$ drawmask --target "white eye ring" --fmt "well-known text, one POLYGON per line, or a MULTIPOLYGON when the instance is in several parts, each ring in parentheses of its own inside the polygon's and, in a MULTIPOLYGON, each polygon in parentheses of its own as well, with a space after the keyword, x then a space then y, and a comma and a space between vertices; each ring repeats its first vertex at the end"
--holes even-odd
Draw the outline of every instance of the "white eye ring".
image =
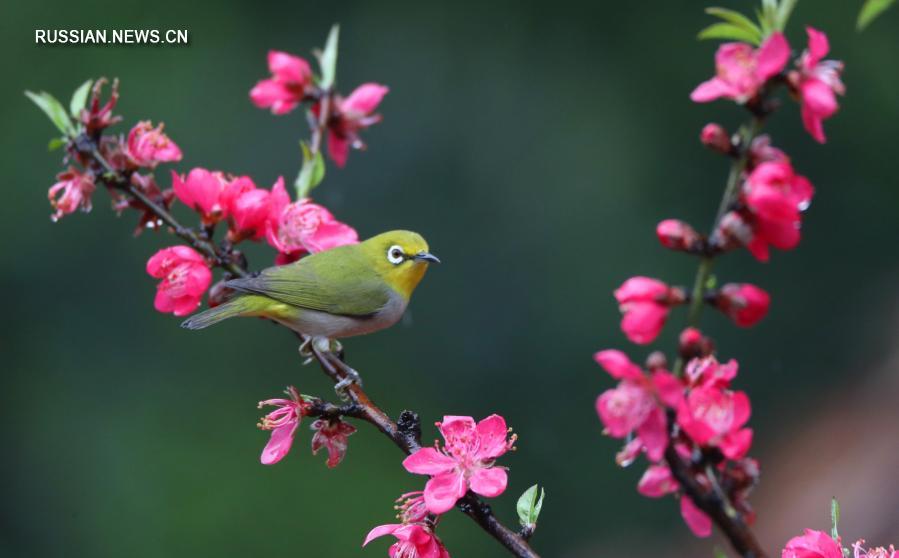
POLYGON ((387 260, 391 263, 395 265, 399 265, 405 261, 405 254, 401 246, 397 245, 393 245, 388 249, 387 254, 387 260))

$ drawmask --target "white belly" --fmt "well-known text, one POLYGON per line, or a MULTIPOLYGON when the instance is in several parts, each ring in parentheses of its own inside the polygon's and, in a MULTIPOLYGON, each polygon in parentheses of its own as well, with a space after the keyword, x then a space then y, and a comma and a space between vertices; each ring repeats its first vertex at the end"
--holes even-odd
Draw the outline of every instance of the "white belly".
POLYGON ((372 316, 363 318, 335 315, 313 310, 303 310, 298 319, 294 320, 277 320, 282 324, 298 332, 315 337, 324 337, 330 339, 337 339, 371 333, 394 325, 402 316, 406 308, 406 302, 400 295, 391 294, 389 301, 382 309, 372 316))

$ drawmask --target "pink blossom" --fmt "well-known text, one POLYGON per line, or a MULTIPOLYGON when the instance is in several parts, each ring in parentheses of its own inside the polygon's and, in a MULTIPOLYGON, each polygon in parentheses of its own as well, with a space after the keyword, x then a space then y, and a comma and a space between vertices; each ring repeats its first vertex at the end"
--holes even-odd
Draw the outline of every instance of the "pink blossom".
POLYGON ((269 244, 279 251, 278 263, 285 263, 296 260, 304 252, 316 253, 339 246, 358 243, 358 235, 353 228, 339 221, 324 207, 314 203, 308 198, 291 203, 280 177, 272 189, 269 218, 266 225, 266 238, 269 244))
POLYGON ((135 166, 154 168, 159 162, 172 162, 181 161, 182 153, 180 149, 168 136, 163 133, 163 124, 160 124, 154 129, 150 121, 142 121, 135 125, 129 133, 127 140, 127 153, 130 160, 135 166))
MULTIPOLYGON (((329 154, 337 166, 342 167, 346 164, 350 148, 359 149, 365 149, 365 144, 358 135, 359 131, 381 121, 380 115, 374 113, 383 98, 390 91, 388 87, 375 83, 366 83, 359 86, 347 98, 335 97, 331 118, 329 122, 328 145, 329 154)), ((318 114, 319 106, 315 105, 313 109, 314 114, 318 114)))
POLYGON ((692 390, 681 402, 677 411, 677 422, 685 432, 695 443, 705 446, 718 446, 727 459, 740 459, 748 452, 752 441, 752 430, 743 427, 750 417, 750 404, 747 395, 742 391, 735 392, 712 385, 703 385, 692 390))
POLYGON ((688 327, 681 332, 678 342, 678 351, 682 359, 688 362, 695 358, 705 357, 711 354, 714 349, 714 345, 711 339, 705 336, 697 328, 688 327))
POLYGON ((695 102, 707 102, 721 98, 728 98, 742 104, 752 99, 769 79, 783 70, 789 58, 790 50, 788 43, 781 33, 775 32, 757 49, 753 49, 749 44, 736 42, 722 44, 717 51, 715 58, 717 72, 716 76, 698 86, 691 94, 691 99, 695 102))
POLYGON ((714 151, 724 154, 730 154, 733 150, 733 146, 730 137, 725 129, 720 125, 716 123, 709 123, 704 126, 701 132, 700 137, 702 144, 714 151))
POLYGON ((711 535, 712 528, 711 519, 703 511, 698 508, 688 496, 682 496, 680 499, 680 507, 681 515, 684 521, 696 537, 705 538, 711 535))
POLYGON ((852 544, 853 552, 853 558, 899 558, 899 553, 892 544, 889 548, 880 547, 865 549, 861 546, 865 543, 865 539, 861 539, 852 544))
POLYGON ((615 438, 625 438, 633 433, 637 434, 619 458, 623 464, 630 463, 639 451, 645 451, 651 461, 658 461, 662 456, 668 444, 667 420, 663 406, 675 408, 679 405, 683 394, 683 387, 680 381, 666 370, 658 369, 647 375, 621 352, 616 350, 606 350, 595 353, 594 358, 613 378, 621 380, 617 387, 607 390, 598 397, 596 403, 597 414, 605 427, 605 433, 615 438))
POLYGON ((475 424, 474 418, 466 416, 445 416, 442 423, 436 423, 445 441, 443 450, 439 446, 423 448, 404 459, 403 465, 410 473, 432 475, 424 490, 424 498, 430 513, 441 514, 449 510, 469 490, 486 497, 497 497, 505 491, 507 483, 506 468, 494 466, 495 460, 513 447, 516 436, 508 437, 508 430, 504 418, 494 414, 475 424))
POLYGON ((262 464, 269 465, 276 463, 286 456, 292 445, 295 433, 309 405, 292 385, 285 392, 289 398, 277 398, 260 401, 257 407, 272 406, 278 407, 263 417, 257 426, 263 430, 270 430, 272 434, 261 455, 260 460, 262 464))
POLYGON ((657 237, 662 245, 667 248, 680 251, 692 251, 698 247, 701 240, 700 235, 688 224, 682 221, 674 219, 666 219, 657 224, 656 231, 657 237))
POLYGON ((801 212, 808 208, 814 193, 813 187, 807 178, 795 173, 790 162, 766 162, 757 166, 746 179, 743 189, 743 196, 748 210, 753 218, 751 238, 746 246, 759 261, 767 261, 769 257, 769 245, 784 250, 795 248, 800 238, 801 212))
POLYGON ((716 306, 739 326, 744 327, 749 327, 757 323, 767 314, 770 303, 770 297, 767 292, 751 284, 738 284, 730 283, 721 287, 715 301, 716 306))
POLYGON ((146 267, 147 273, 153 277, 162 280, 158 285, 154 305, 157 311, 166 313, 171 312, 177 316, 185 316, 194 311, 200 304, 202 297, 209 287, 212 279, 211 270, 202 255, 189 246, 173 246, 158 251, 148 261, 146 267))
POLYGON ((88 175, 83 173, 74 167, 70 167, 65 172, 59 173, 56 177, 58 181, 48 191, 48 199, 55 210, 50 219, 55 222, 65 215, 70 214, 79 208, 86 213, 92 209, 91 196, 95 189, 95 185, 92 178, 88 175))
POLYGON ((684 296, 681 290, 673 288, 658 280, 646 277, 636 276, 629 279, 614 291, 614 295, 619 304, 619 308, 623 315, 621 329, 632 342, 639 344, 647 344, 653 341, 659 334, 667 318, 670 306, 684 302, 684 296))
POLYGON ((270 108, 272 113, 278 115, 285 114, 291 111, 303 100, 306 90, 312 83, 312 71, 308 63, 302 58, 280 51, 269 51, 268 56, 268 64, 272 77, 261 81, 250 91, 250 98, 255 105, 260 108, 270 108))
POLYGON ((246 238, 258 240, 264 236, 271 211, 271 192, 257 187, 250 177, 242 176, 233 179, 225 185, 221 195, 221 203, 230 219, 229 241, 236 243, 246 238))
POLYGON ((804 535, 798 536, 793 538, 788 541, 782 552, 782 558, 843 558, 841 545, 827 534, 823 532, 809 529, 806 529, 804 535))
POLYGON ((826 139, 823 128, 823 120, 830 118, 839 109, 836 94, 842 95, 846 92, 840 76, 843 69, 843 63, 835 60, 822 60, 829 51, 829 42, 826 34, 811 27, 807 27, 808 47, 798 61, 798 70, 790 73, 789 78, 791 84, 798 93, 801 101, 801 115, 804 126, 816 141, 824 143, 826 139))
POLYGON ((338 419, 334 420, 319 419, 314 421, 311 427, 314 432, 312 439, 312 451, 314 455, 322 448, 326 448, 328 454, 328 458, 326 463, 329 468, 334 468, 342 461, 345 456, 348 445, 348 437, 352 434, 356 432, 356 428, 349 424, 338 419))
POLYGON ((689 360, 685 369, 685 375, 691 386, 701 386, 721 388, 727 388, 738 373, 738 363, 734 359, 722 364, 713 356, 707 356, 703 358, 696 358, 689 360))
POLYGON ((225 187, 226 181, 222 173, 217 171, 211 172, 203 168, 198 167, 191 170, 185 178, 172 171, 173 189, 177 198, 183 203, 200 214, 203 221, 208 224, 217 222, 226 216, 226 208, 222 202, 221 197, 225 187))
POLYGON ((650 465, 641 478, 638 484, 637 489, 641 495, 652 498, 659 498, 677 491, 679 486, 674 479, 668 466, 660 464, 650 465))
POLYGON ((376 527, 369 532, 363 544, 365 546, 375 539, 387 535, 392 535, 398 540, 390 548, 388 553, 391 558, 449 558, 449 554, 440 540, 427 525, 415 523, 417 524, 389 524, 376 527))

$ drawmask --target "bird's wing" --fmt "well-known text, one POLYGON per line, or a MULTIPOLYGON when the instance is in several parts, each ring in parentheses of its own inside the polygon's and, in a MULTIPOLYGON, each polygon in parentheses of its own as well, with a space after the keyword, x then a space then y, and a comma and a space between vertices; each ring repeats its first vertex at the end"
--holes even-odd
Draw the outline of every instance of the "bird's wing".
POLYGON ((353 258, 343 258, 341 262, 335 263, 333 258, 323 260, 311 256, 293 264, 264 269, 258 276, 227 281, 225 285, 239 291, 263 295, 283 303, 302 308, 326 312, 332 314, 359 317, 371 316, 384 307, 389 300, 389 294, 383 281, 374 273, 366 269, 364 262, 358 262, 353 258))

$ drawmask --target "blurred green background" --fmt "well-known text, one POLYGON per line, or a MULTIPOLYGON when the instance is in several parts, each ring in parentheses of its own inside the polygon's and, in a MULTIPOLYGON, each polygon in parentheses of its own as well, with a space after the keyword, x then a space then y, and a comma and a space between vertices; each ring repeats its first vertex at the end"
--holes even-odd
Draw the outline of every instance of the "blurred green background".
MULTIPOLYGON (((46 152, 52 126, 22 95, 23 89, 46 90, 65 98, 87 77, 120 77, 122 132, 139 119, 161 120, 186 155, 177 170, 200 166, 253 176, 260 185, 295 176, 305 123, 299 112, 280 118, 251 106, 246 93, 266 73, 265 54, 272 47, 308 56, 334 21, 342 24, 338 82, 345 93, 366 80, 392 87, 381 109, 385 121, 365 134, 370 150, 352 153, 346 170, 331 169, 315 197, 366 236, 397 227, 420 231, 445 263, 429 272, 401 326, 346 343, 350 363, 362 372, 370 395, 394 416, 406 407, 421 412, 428 441, 441 414, 503 414, 519 434, 518 451, 501 459, 511 470, 509 490, 492 504, 500 518, 513 525, 516 496, 536 481, 546 486, 547 499, 534 545, 545 556, 673 555, 689 537, 671 499, 658 502, 638 497, 634 488, 643 466, 619 471, 612 461, 620 443, 602 436, 593 400, 613 383, 590 359, 595 349, 621 347, 640 360, 650 350, 633 347, 622 336, 611 291, 630 275, 646 274, 680 285, 691 282, 696 261, 659 248, 652 229, 663 218, 679 216, 705 231, 718 203, 728 163, 699 146, 699 129, 712 119, 734 129, 744 115, 731 104, 694 105, 687 99, 692 87, 712 74, 715 43, 695 41, 695 32, 710 21, 699 3, 467 2, 52 2, 4 3, 0 23, 4 86, 0 94, 5 202, 2 206, 3 367, 0 556, 383 556, 386 543, 358 548, 370 527, 393 520, 392 499, 424 482, 402 470, 400 453, 372 429, 362 425, 342 466, 332 471, 308 452, 309 434, 303 427, 291 456, 272 468, 257 461, 268 435, 256 430, 257 402, 294 383, 304 393, 332 396, 331 386, 315 367, 301 367, 289 333, 255 320, 234 321, 200 333, 180 330, 177 319, 152 310, 155 283, 143 271, 148 256, 174 240, 164 233, 132 238, 133 214, 117 219, 98 190, 93 211, 50 224, 46 192, 60 166, 59 153, 46 152), (190 46, 37 46, 34 28, 187 28, 190 46)), ((707 314, 703 326, 717 338, 720 356, 740 359, 738 385, 752 395, 757 445, 765 470, 817 456, 777 451, 828 402, 833 405, 889 358, 896 339, 897 220, 896 125, 899 114, 899 11, 889 12, 863 34, 853 28, 859 2, 800 1, 788 34, 794 49, 805 48, 805 22, 828 32, 835 57, 845 61, 848 92, 837 116, 825 124, 830 142, 819 147, 802 130, 795 104, 788 101, 769 129, 818 189, 798 249, 759 265, 744 251, 727 256, 716 270, 722 281, 751 281, 769 290, 774 302, 768 318, 756 330, 738 330, 720 316, 707 314)), ((502 549, 458 513, 450 513, 439 528, 454 557, 502 556, 502 549)), ((804 527, 827 528, 827 502, 845 486, 816 483, 816 497, 776 534, 797 533, 804 527)), ((684 316, 677 311, 655 347, 669 350, 684 316)), ((764 484, 757 497, 777 508, 781 487, 764 484)), ((272 263, 267 246, 249 251, 254 268, 272 263)), ((862 512, 863 502, 842 511, 847 522, 862 512)), ((748 12, 755 2, 720 2, 748 12)), ((896 403, 886 392, 876 406, 896 403)), ((765 543, 775 552, 784 538, 765 543)), ((169 185, 167 166, 157 176, 169 185)))

